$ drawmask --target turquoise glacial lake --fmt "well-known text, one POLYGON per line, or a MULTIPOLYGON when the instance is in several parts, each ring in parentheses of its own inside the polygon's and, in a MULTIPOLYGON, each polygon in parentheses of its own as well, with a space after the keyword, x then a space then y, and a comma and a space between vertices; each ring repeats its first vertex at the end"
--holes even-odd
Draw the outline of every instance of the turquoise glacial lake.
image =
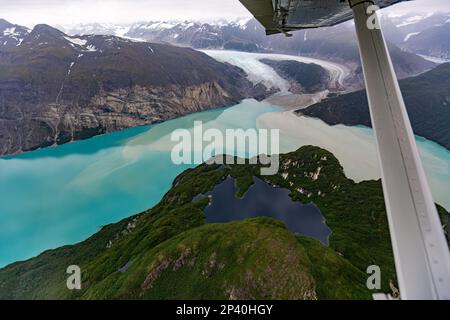
POLYGON ((16 156, 0 158, 0 267, 18 260, 30 258, 48 249, 78 242, 98 231, 102 226, 143 211, 155 205, 170 188, 175 177, 186 169, 196 165, 175 165, 171 160, 171 151, 176 142, 171 142, 170 135, 176 128, 192 128, 195 121, 203 121, 204 128, 212 127, 220 129, 231 128, 254 128, 259 114, 277 111, 276 107, 253 100, 247 100, 240 104, 231 108, 208 111, 194 114, 151 126, 140 127, 104 135, 55 147, 46 148, 16 156))
MULTIPOLYGON (((171 151, 176 142, 171 142, 170 135, 177 128, 192 129, 194 121, 202 120, 205 128, 216 128, 222 130, 229 128, 259 128, 278 121, 291 130, 280 131, 281 151, 288 152, 308 143, 329 149, 341 160, 347 175, 356 180, 375 178, 377 174, 376 158, 369 150, 374 150, 373 137, 370 129, 358 127, 328 126, 319 120, 304 118, 298 123, 299 117, 292 118, 289 114, 270 104, 253 100, 246 100, 233 107, 198 113, 155 125, 140 127, 54 147, 43 149, 20 155, 0 158, 0 267, 16 261, 30 258, 48 249, 82 241, 105 225, 145 210, 155 205, 170 188, 172 182, 177 175, 192 165, 175 165, 171 160, 171 151), (298 134, 297 129, 306 134, 298 134)), ((445 148, 419 137, 418 142, 436 201, 450 210, 450 152, 445 148)), ((227 153, 244 156, 245 150, 227 150, 227 153)))

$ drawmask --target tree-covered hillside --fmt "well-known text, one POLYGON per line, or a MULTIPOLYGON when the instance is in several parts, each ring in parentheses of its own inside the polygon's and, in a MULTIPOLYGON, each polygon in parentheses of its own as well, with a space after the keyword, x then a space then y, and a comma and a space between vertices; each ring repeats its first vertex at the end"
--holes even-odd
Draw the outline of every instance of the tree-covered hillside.
MULTIPOLYGON (((450 62, 439 66, 432 70, 418 76, 401 80, 400 85, 403 95, 408 113, 410 119, 413 127, 414 133, 436 142, 450 150, 450 62)), ((341 123, 347 125, 360 125, 371 126, 369 110, 365 91, 362 90, 330 98, 297 112, 308 116, 320 118, 327 123, 333 125, 341 123)))
MULTIPOLYGON (((170 298, 195 299, 371 299, 372 292, 366 289, 367 267, 374 264, 380 266, 382 273, 382 292, 389 292, 396 283, 394 265, 380 181, 368 181, 357 183, 345 177, 343 170, 338 161, 331 153, 317 147, 307 146, 280 157, 280 169, 278 174, 271 176, 260 176, 260 165, 202 165, 184 172, 176 178, 171 189, 154 208, 116 223, 105 226, 90 238, 78 244, 47 251, 32 259, 12 264, 0 270, 0 299, 108 299, 166 299, 170 298), (265 217, 220 224, 206 224, 203 211, 209 201, 208 197, 193 201, 200 194, 205 195, 228 176, 235 178, 239 197, 252 185, 254 175, 270 184, 291 190, 292 199, 304 202, 314 202, 320 209, 332 231, 329 247, 316 240, 293 234, 280 222, 265 217), (66 286, 66 268, 70 265, 80 265, 82 276, 82 290, 69 291, 66 286)), ((439 207, 444 222, 449 229, 450 214, 439 207)))

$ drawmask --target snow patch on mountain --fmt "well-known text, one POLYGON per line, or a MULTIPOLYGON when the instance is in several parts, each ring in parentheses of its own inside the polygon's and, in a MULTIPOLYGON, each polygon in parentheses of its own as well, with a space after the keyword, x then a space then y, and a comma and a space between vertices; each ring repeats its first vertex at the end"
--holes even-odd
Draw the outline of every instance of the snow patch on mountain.
POLYGON ((450 59, 435 57, 421 54, 417 54, 426 60, 439 64, 450 62, 450 59))
MULTIPOLYGON (((12 27, 10 27, 3 30, 3 36, 8 38, 13 39, 17 42, 16 46, 20 46, 24 39, 24 36, 29 33, 29 30, 24 28, 17 29, 16 25, 12 27)), ((4 44, 5 46, 8 40, 6 40, 4 44)))
POLYGON ((233 21, 229 24, 234 25, 236 25, 240 27, 240 28, 244 30, 247 29, 248 25, 248 22, 253 18, 244 18, 233 21))
POLYGON ((89 45, 86 47, 87 51, 94 52, 99 50, 93 45, 89 45))
POLYGON ((18 35, 15 32, 16 27, 15 29, 15 27, 10 27, 12 28, 7 28, 3 31, 3 35, 5 36, 18 35))
POLYGON ((432 16, 435 13, 428 13, 424 15, 417 15, 405 18, 405 20, 401 23, 397 24, 396 27, 400 28, 409 25, 414 24, 418 22, 426 19, 432 16))
POLYGON ((403 41, 404 42, 408 41, 411 37, 417 35, 421 33, 419 32, 412 32, 414 33, 410 33, 406 35, 403 41))
POLYGON ((165 30, 174 28, 177 24, 178 23, 164 22, 156 22, 154 23, 147 24, 145 25, 141 25, 141 28, 149 30, 165 30))
POLYGON ((87 40, 72 37, 64 36, 64 38, 72 44, 80 46, 85 46, 87 42, 87 40))

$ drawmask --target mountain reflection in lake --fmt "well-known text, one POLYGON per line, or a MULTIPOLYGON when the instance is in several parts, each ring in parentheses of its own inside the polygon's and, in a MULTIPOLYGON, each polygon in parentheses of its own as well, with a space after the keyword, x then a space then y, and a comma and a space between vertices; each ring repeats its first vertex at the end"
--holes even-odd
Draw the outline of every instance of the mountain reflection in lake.
POLYGON ((236 191, 235 180, 231 177, 227 177, 224 181, 215 186, 211 193, 211 203, 205 208, 206 221, 209 223, 220 223, 239 220, 261 216, 271 217, 285 223, 288 229, 297 234, 311 237, 320 241, 324 244, 328 245, 328 237, 331 231, 326 224, 324 218, 317 206, 311 203, 305 204, 293 201, 289 196, 290 190, 282 188, 275 188, 258 178, 254 177, 254 183, 248 190, 242 199, 236 197, 236 191))

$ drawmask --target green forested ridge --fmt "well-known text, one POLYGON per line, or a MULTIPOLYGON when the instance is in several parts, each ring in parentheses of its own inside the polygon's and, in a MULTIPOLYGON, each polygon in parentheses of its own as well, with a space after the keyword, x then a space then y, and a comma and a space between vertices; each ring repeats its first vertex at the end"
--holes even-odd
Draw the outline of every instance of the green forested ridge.
POLYGON ((291 86, 290 91, 295 93, 300 92, 311 93, 324 90, 329 87, 330 77, 329 73, 322 67, 313 63, 304 63, 293 60, 285 60, 279 61, 267 59, 262 59, 260 61, 272 67, 282 77, 292 83, 291 86))
POLYGON ((13 39, 1 41, 5 28, 19 30, 23 28, 0 21, 0 127, 0 155, 15 154, 57 144, 61 144, 131 127, 160 122, 198 111, 235 104, 248 97, 262 99, 272 92, 262 84, 254 85, 248 80, 244 71, 238 67, 218 62, 204 53, 191 49, 156 43, 138 42, 118 37, 105 35, 87 35, 71 37, 48 25, 38 24, 31 31, 24 30, 20 45, 7 46, 3 43, 13 43, 13 39))
MULTIPOLYGON (((328 151, 307 145, 294 152, 280 156, 280 172, 273 176, 259 176, 259 165, 202 165, 184 172, 175 179, 173 186, 156 206, 145 212, 104 227, 90 238, 78 244, 47 251, 32 259, 12 264, 0 270, 0 299, 18 298, 99 299, 111 298, 132 299, 269 299, 371 299, 371 292, 365 288, 367 266, 374 264, 381 266, 383 292, 389 292, 389 282, 395 283, 395 273, 380 181, 355 182, 346 178, 337 159, 328 151), (254 175, 273 185, 289 188, 293 199, 305 202, 313 201, 320 209, 332 231, 329 248, 314 239, 291 234, 281 222, 265 217, 220 224, 205 224, 203 210, 208 203, 208 197, 192 203, 194 196, 206 193, 229 175, 236 179, 241 196, 253 182, 254 175), (66 268, 71 264, 80 265, 82 273, 82 291, 69 291, 66 287, 66 268)), ((450 214, 439 207, 444 222, 449 226, 450 214)))
MULTIPOLYGON (((415 134, 419 135, 442 145, 450 150, 450 63, 445 63, 432 70, 415 77, 400 80, 400 85, 403 95, 410 120, 415 134)), ((371 126, 369 110, 365 91, 362 90, 330 98, 322 101, 305 109, 299 110, 298 113, 313 117, 317 117, 329 124, 360 125, 371 126)))

